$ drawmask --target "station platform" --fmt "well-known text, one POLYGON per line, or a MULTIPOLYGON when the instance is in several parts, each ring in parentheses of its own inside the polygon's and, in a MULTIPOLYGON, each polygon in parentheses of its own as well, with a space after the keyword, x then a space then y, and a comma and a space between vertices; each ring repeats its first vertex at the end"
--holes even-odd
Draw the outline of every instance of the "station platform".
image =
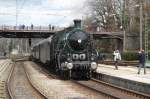
POLYGON ((99 75, 100 73, 100 77, 99 79, 107 82, 110 83, 117 85, 117 86, 125 88, 139 92, 145 93, 146 94, 150 94, 150 68, 146 68, 146 72, 148 73, 144 74, 144 71, 142 67, 141 70, 140 74, 137 74, 138 70, 138 67, 132 66, 118 66, 118 70, 116 70, 114 65, 111 65, 99 64, 97 69, 96 71, 99 75))

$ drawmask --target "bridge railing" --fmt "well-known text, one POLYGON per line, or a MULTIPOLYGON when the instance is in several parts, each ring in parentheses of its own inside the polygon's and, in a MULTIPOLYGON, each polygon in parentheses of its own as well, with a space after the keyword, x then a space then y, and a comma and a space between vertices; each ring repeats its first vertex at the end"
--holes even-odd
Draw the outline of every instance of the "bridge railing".
POLYGON ((43 30, 48 31, 59 31, 65 29, 62 27, 56 27, 42 26, 32 26, 34 27, 28 26, 21 26, 23 25, 19 26, 14 26, 2 25, 1 27, 0 25, 0 30, 19 30, 32 31, 45 31, 43 30))

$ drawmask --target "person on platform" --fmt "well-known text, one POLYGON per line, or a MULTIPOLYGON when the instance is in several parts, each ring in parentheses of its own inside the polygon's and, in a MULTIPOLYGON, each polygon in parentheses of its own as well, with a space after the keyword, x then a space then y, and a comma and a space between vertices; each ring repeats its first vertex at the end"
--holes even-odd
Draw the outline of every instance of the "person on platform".
POLYGON ((139 64, 138 73, 136 74, 140 74, 141 67, 145 68, 144 69, 144 74, 146 74, 146 70, 145 61, 145 55, 144 50, 140 50, 142 51, 139 51, 138 56, 139 60, 139 64))
POLYGON ((31 24, 31 28, 33 31, 34 26, 35 25, 31 24))
POLYGON ((49 24, 49 30, 51 30, 51 24, 49 24))
POLYGON ((119 50, 115 50, 113 54, 114 56, 115 68, 117 71, 118 69, 118 61, 121 60, 121 53, 120 55, 119 50))

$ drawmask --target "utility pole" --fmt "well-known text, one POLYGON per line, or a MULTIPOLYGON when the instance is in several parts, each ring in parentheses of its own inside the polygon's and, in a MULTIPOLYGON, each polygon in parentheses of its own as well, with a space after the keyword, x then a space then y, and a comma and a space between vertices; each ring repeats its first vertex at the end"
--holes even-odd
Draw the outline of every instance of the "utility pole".
POLYGON ((143 22, 143 10, 142 3, 140 3, 140 50, 142 50, 143 49, 142 44, 142 40, 143 36, 142 38, 143 25, 142 20, 143 22))
POLYGON ((145 13, 145 39, 144 37, 145 43, 145 57, 146 61, 148 61, 148 57, 149 45, 149 39, 148 41, 149 36, 149 32, 150 30, 148 28, 148 24, 147 19, 148 21, 147 17, 148 19, 148 15, 149 14, 145 13))
POLYGON ((16 0, 16 28, 17 30, 18 18, 18 3, 17 5, 18 1, 16 0))
POLYGON ((126 50, 126 30, 125 32, 126 26, 125 22, 126 10, 126 0, 123 0, 123 8, 122 13, 121 22, 123 29, 123 52, 127 51, 126 50))

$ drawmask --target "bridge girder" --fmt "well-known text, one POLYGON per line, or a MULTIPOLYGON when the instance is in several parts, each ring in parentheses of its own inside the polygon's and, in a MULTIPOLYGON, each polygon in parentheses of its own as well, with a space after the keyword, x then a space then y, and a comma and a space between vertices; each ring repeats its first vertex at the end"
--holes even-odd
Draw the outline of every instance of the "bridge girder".
POLYGON ((41 31, 36 32, 32 32, 18 31, 0 31, 0 35, 1 37, 10 38, 47 38, 54 34, 56 32, 39 32, 41 31))

